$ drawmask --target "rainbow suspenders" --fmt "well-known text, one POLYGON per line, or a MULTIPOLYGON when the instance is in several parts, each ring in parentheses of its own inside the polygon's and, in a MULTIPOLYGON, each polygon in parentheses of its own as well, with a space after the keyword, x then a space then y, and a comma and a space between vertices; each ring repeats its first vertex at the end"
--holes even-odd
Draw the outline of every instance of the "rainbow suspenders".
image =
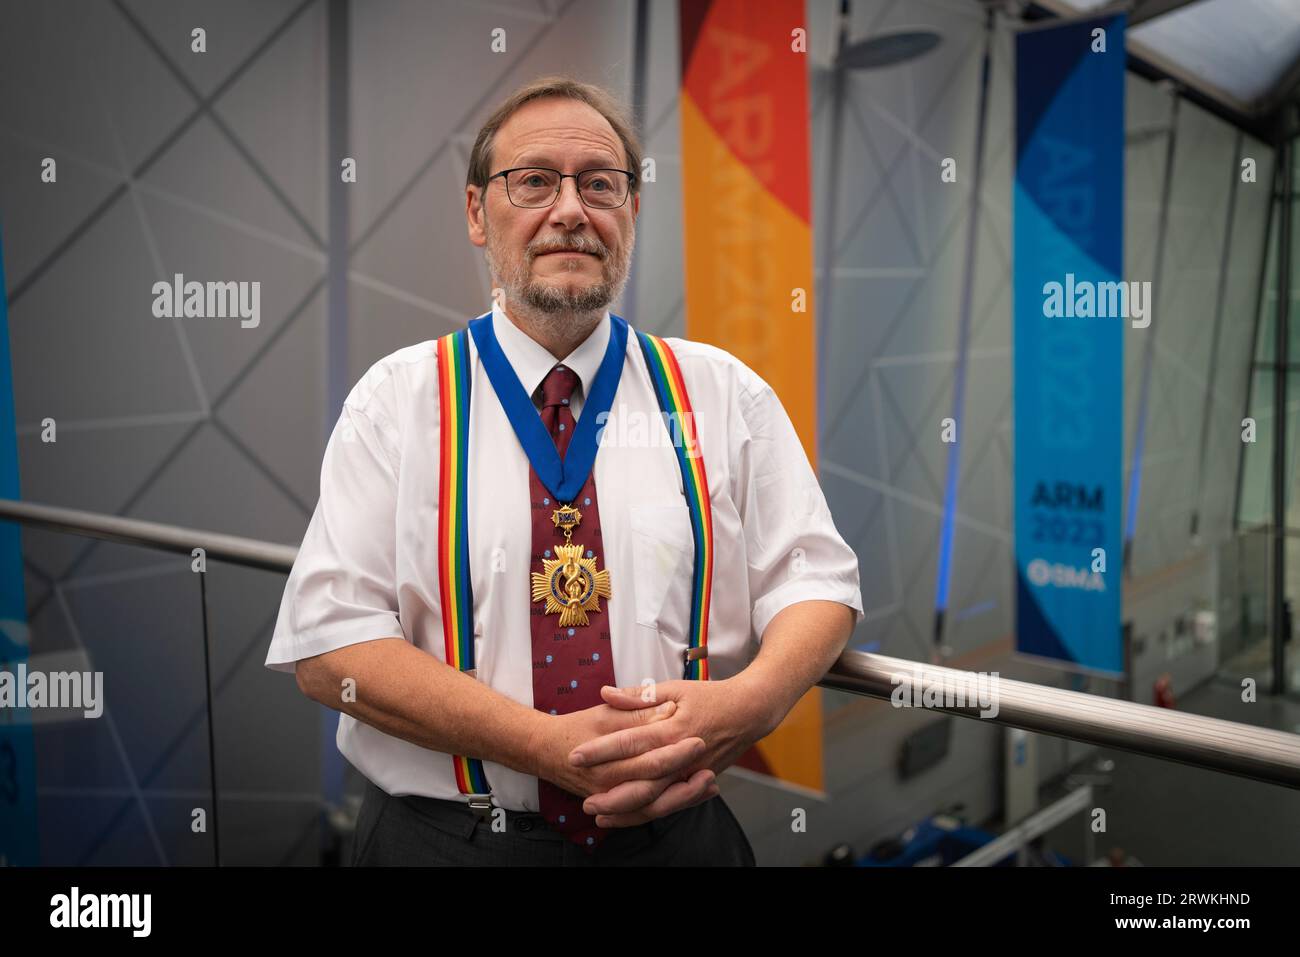
MULTIPOLYGON (((441 603, 446 664, 475 675, 473 601, 469 562, 468 521, 468 436, 471 376, 468 328, 439 337, 436 346, 440 416, 439 518, 438 523, 439 599, 441 603)), ((679 463, 694 539, 694 561, 690 619, 683 677, 689 680, 708 680, 707 641, 713 566, 713 528, 705 464, 696 433, 693 410, 676 357, 661 337, 636 331, 654 390, 679 463)), ((484 817, 491 814, 490 788, 480 759, 456 755, 452 757, 458 790, 468 796, 470 807, 484 817)))
POLYGON ((674 439, 673 445, 682 475, 684 494, 687 501, 694 540, 694 569, 691 596, 691 612, 684 675, 687 680, 708 680, 707 637, 713 573, 713 535, 711 506, 703 456, 696 432, 692 406, 675 356, 662 338, 638 331, 637 334, 669 433, 674 439))

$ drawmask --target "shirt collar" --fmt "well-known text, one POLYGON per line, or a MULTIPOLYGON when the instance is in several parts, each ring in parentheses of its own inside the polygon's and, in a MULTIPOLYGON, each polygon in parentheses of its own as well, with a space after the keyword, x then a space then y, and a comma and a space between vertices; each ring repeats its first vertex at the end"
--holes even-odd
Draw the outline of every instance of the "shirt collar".
POLYGON ((517 326, 502 310, 499 304, 494 301, 492 312, 493 331, 503 352, 530 398, 540 386, 545 377, 556 364, 562 363, 570 368, 578 375, 584 396, 588 392, 606 352, 611 331, 610 312, 606 311, 592 332, 564 360, 559 360, 517 326))

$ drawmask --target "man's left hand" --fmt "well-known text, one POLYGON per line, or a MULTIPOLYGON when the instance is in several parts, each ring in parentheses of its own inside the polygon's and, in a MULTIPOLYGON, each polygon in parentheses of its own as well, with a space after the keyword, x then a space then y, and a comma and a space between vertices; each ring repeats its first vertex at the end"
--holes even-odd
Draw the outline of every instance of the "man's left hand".
MULTIPOLYGON (((700 737, 705 746, 693 764, 683 770, 683 780, 706 768, 715 775, 736 761, 752 745, 773 730, 780 717, 773 714, 772 703, 750 682, 738 676, 720 681, 675 680, 629 688, 602 687, 603 702, 615 708, 638 709, 669 700, 676 701, 676 711, 670 718, 590 739, 569 752, 574 765, 585 766, 629 758, 685 738, 700 737)), ((682 808, 669 799, 672 781, 629 780, 584 800, 583 811, 596 816, 597 827, 622 827, 638 825, 682 808)))

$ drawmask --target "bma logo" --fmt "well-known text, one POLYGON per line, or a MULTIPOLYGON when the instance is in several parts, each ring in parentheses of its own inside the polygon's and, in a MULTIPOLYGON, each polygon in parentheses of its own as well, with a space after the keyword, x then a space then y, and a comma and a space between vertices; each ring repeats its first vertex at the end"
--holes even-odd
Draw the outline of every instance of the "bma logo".
POLYGON ((1027 571, 1030 582, 1037 586, 1050 586, 1097 591, 1106 591, 1105 583, 1100 573, 1091 571, 1087 568, 1075 568, 1059 563, 1051 563, 1042 559, 1034 559, 1027 565, 1027 571))

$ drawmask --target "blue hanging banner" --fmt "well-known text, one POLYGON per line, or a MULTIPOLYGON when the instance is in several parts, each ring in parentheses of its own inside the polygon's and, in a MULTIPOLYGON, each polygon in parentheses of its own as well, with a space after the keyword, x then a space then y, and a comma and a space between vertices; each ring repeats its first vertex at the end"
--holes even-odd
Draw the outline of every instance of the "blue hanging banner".
POLYGON ((1121 625, 1123 417, 1123 322, 1135 304, 1122 282, 1125 69, 1123 14, 1022 31, 1016 38, 1016 161, 1014 185, 1014 506, 1017 589, 1016 649, 1019 653, 1053 659, 1074 668, 1118 674, 1123 672, 1121 625))
MULTIPOLYGON (((25 676, 29 650, 20 526, 13 522, 0 522, 0 866, 33 866, 39 864, 34 744, 30 709, 16 706, 27 698, 19 687, 20 675, 25 676)), ((2 254, 0 250, 0 498, 20 499, 16 434, 6 290, 2 254)))

